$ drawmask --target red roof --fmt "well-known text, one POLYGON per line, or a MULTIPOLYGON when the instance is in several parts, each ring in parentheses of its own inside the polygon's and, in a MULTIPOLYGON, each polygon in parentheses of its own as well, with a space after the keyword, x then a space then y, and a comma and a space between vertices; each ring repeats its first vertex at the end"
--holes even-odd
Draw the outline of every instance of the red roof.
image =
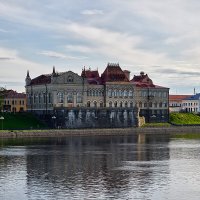
POLYGON ((180 101, 184 99, 192 96, 193 95, 169 95, 169 100, 172 101, 180 101))
POLYGON ((31 81, 30 85, 34 85, 47 84, 51 83, 51 75, 49 74, 45 75, 41 75, 31 80, 31 81))
POLYGON ((17 93, 16 91, 10 90, 5 96, 5 98, 26 98, 26 94, 22 93, 17 93))
POLYGON ((104 72, 103 72, 101 76, 102 82, 129 82, 129 81, 126 75, 122 70, 119 65, 120 64, 116 64, 108 63, 107 67, 104 72))

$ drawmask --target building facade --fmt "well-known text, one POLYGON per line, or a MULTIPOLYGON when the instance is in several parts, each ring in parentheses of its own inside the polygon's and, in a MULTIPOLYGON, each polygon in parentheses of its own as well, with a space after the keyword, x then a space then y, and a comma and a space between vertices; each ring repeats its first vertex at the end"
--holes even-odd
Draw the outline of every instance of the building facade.
POLYGON ((22 93, 19 93, 15 91, 11 90, 5 90, 4 93, 2 101, 2 111, 5 112, 22 112, 26 111, 26 107, 27 103, 26 101, 27 97, 26 99, 26 94, 22 93))
POLYGON ((148 81, 142 76, 149 77, 146 75, 141 75, 141 79, 136 81, 136 77, 130 80, 130 72, 126 70, 122 70, 119 64, 109 63, 100 77, 98 70, 83 69, 81 75, 79 75, 71 71, 61 73, 57 73, 54 66, 52 74, 41 75, 33 79, 30 78, 29 72, 27 72, 26 82, 27 104, 27 110, 42 115, 55 115, 56 119, 66 117, 66 121, 61 124, 68 127, 67 123, 72 124, 79 119, 87 118, 89 116, 98 119, 105 117, 105 121, 112 121, 112 126, 117 126, 117 120, 123 122, 123 126, 131 126, 137 121, 138 115, 138 106, 140 109, 140 115, 144 115, 148 122, 150 117, 155 114, 154 121, 158 121, 160 113, 158 110, 160 110, 162 114, 167 117, 163 118, 167 121, 168 110, 168 88, 161 87, 154 85, 151 80, 151 85, 147 84, 148 81), (158 105, 162 102, 162 106, 158 109, 154 109, 158 100, 158 105), (159 96, 160 93, 163 96, 159 96))
POLYGON ((186 112, 195 113, 199 113, 200 111, 200 93, 193 95, 182 100, 182 110, 186 112))
POLYGON ((184 111, 184 108, 182 108, 186 106, 184 105, 183 107, 183 103, 184 99, 191 97, 193 95, 169 95, 169 111, 172 112, 177 112, 184 111))

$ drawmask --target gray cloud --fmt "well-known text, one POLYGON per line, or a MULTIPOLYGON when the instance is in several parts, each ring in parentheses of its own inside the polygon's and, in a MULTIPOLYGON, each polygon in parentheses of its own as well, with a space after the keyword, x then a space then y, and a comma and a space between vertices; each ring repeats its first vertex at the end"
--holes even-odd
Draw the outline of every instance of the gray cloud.
POLYGON ((13 60, 15 58, 9 57, 0 57, 0 60, 13 60))
POLYGON ((104 14, 103 10, 99 10, 95 9, 93 10, 85 10, 81 11, 81 14, 84 15, 103 15, 104 14))

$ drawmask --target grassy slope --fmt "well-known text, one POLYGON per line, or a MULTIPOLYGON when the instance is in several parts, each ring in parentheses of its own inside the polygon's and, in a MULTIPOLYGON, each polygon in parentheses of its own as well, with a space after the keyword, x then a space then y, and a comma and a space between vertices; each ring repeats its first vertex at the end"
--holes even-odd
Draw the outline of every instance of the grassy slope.
POLYGON ((190 113, 171 113, 170 116, 170 122, 176 124, 181 124, 185 125, 190 124, 200 124, 200 116, 190 113))
MULTIPOLYGON (((16 114, 10 113, 0 113, 0 116, 4 116, 3 125, 3 129, 6 130, 23 129, 32 129, 45 128, 45 125, 37 119, 32 114, 28 113, 14 113, 16 114)), ((2 122, 0 119, 0 130, 2 127, 2 122)))

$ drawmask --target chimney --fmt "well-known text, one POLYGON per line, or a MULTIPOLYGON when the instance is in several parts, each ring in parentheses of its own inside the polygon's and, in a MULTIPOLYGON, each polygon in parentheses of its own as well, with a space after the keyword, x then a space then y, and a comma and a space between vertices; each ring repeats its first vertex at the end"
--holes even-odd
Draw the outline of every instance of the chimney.
POLYGON ((130 71, 126 70, 123 71, 125 75, 128 79, 130 82, 130 71))

